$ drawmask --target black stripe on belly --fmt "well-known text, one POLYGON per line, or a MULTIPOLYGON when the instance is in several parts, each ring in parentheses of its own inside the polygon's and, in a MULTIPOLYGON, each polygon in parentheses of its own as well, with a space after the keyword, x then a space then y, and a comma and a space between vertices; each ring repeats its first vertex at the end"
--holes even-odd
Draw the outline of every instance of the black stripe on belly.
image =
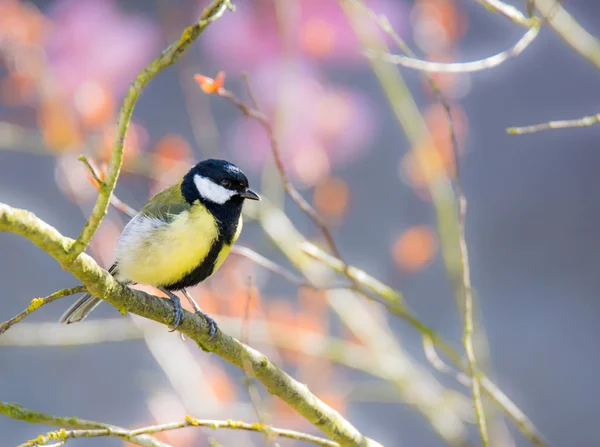
POLYGON ((234 236, 238 227, 243 200, 235 197, 224 205, 217 205, 210 203, 204 204, 215 219, 219 228, 219 237, 214 241, 208 254, 202 263, 178 281, 172 284, 159 286, 171 291, 179 290, 197 285, 212 275, 219 254, 225 244, 232 245, 234 236))
POLYGON ((170 291, 177 290, 181 290, 185 288, 192 287, 203 281, 210 276, 213 272, 217 258, 223 247, 224 241, 222 237, 219 237, 212 245, 208 254, 202 263, 193 270, 187 274, 181 279, 175 283, 167 285, 160 285, 170 291))

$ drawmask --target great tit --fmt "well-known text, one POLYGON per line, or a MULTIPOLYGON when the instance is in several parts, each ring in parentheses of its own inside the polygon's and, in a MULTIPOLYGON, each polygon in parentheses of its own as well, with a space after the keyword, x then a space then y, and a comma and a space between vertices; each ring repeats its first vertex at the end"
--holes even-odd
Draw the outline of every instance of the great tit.
MULTIPOLYGON (((142 284, 155 286, 170 297, 174 304, 173 331, 181 323, 183 312, 179 299, 172 291, 182 291, 190 298, 185 289, 196 285, 211 276, 223 263, 241 232, 243 223, 241 213, 244 199, 260 200, 260 196, 249 188, 247 178, 238 167, 224 160, 209 159, 200 162, 187 172, 180 182, 154 195, 143 208, 124 228, 117 242, 115 261, 109 271, 117 280, 125 284, 142 284)), ((68 324, 82 321, 102 300, 86 294, 67 310, 59 321, 68 324)), ((216 323, 196 306, 197 311, 209 322, 211 338, 216 330, 216 323)))

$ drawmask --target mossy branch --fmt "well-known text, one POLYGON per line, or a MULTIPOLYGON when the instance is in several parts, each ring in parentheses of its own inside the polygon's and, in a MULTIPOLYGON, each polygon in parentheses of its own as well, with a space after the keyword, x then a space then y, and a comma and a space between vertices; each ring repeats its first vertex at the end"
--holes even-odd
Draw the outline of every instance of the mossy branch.
POLYGON ((116 185, 123 161, 124 145, 132 114, 136 103, 141 92, 148 82, 152 79, 161 71, 178 61, 183 54, 206 28, 209 24, 223 15, 227 8, 233 9, 230 0, 215 0, 204 10, 197 22, 185 29, 178 41, 168 47, 140 73, 130 86, 123 101, 118 120, 112 152, 105 180, 99 184, 99 194, 91 214, 77 239, 69 248, 69 257, 72 261, 85 250, 107 212, 111 197, 116 185))
POLYGON ((203 427, 215 429, 225 429, 251 431, 259 433, 268 433, 270 440, 280 437, 302 441, 324 447, 339 447, 338 443, 322 438, 296 431, 276 428, 263 424, 229 420, 215 420, 197 419, 187 415, 184 421, 155 425, 131 430, 108 424, 72 417, 54 416, 25 408, 18 404, 0 401, 0 413, 12 418, 29 422, 57 426, 62 428, 43 435, 24 443, 19 447, 31 447, 45 444, 52 440, 64 441, 71 438, 108 437, 116 437, 141 446, 160 447, 170 447, 149 435, 189 427, 203 427))
MULTIPOLYGON (((0 401, 0 413, 10 418, 32 423, 42 424, 60 427, 69 429, 88 430, 126 430, 120 427, 108 424, 82 419, 75 417, 56 416, 25 408, 18 404, 0 401)), ((138 445, 149 447, 170 447, 169 445, 159 441, 152 437, 146 434, 141 434, 130 437, 129 442, 138 445)), ((28 442, 38 442, 30 445, 42 445, 43 441, 48 442, 52 437, 47 435, 42 435, 34 440, 28 442)))
MULTIPOLYGON (((380 444, 363 436, 358 430, 338 413, 312 394, 305 385, 298 382, 271 362, 266 356, 218 330, 216 335, 210 341, 207 321, 185 310, 183 321, 178 330, 194 341, 203 349, 216 354, 239 368, 243 368, 242 359, 250 362, 256 377, 267 389, 270 393, 278 396, 324 433, 342 446, 355 446, 376 447, 380 444)), ((68 271, 81 281, 91 294, 108 302, 123 312, 130 312, 166 325, 171 322, 173 310, 171 302, 127 287, 119 283, 90 256, 83 253, 73 261, 69 249, 73 245, 73 240, 64 236, 57 230, 28 211, 14 208, 0 202, 0 231, 9 231, 25 237, 54 258, 68 271)))

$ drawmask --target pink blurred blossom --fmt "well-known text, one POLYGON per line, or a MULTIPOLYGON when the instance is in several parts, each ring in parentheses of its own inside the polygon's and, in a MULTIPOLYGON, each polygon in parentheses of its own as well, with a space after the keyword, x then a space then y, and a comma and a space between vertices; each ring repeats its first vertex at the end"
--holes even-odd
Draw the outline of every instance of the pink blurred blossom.
MULTIPOLYGON (((357 160, 367 147, 375 129, 377 120, 374 108, 368 98, 358 92, 340 86, 324 85, 318 71, 306 64, 282 75, 273 67, 266 67, 250 80, 265 112, 272 116, 277 100, 277 134, 283 159, 291 171, 304 179, 307 185, 313 184, 329 173, 332 165, 346 164, 357 160), (318 172, 308 173, 310 167, 318 172)), ((251 168, 259 169, 271 155, 271 148, 265 131, 256 121, 241 117, 233 124, 227 145, 235 157, 251 168)))
MULTIPOLYGON (((303 0, 285 5, 284 19, 278 20, 273 0, 256 0, 255 2, 239 5, 237 13, 225 16, 226 26, 214 27, 207 32, 201 42, 205 51, 220 69, 231 71, 252 71, 258 68, 264 63, 270 63, 286 52, 295 56, 299 55, 308 60, 350 66, 366 64, 353 30, 338 0, 303 0)), ((388 0, 375 0, 367 3, 373 10, 386 15, 396 30, 401 34, 406 27, 408 11, 403 2, 388 0)))
MULTIPOLYGON (((281 3, 281 10, 276 10, 273 0, 256 0, 238 5, 237 13, 223 18, 223 26, 211 28, 200 42, 213 64, 213 70, 224 70, 230 72, 230 80, 240 71, 249 72, 255 92, 267 114, 272 115, 277 102, 277 133, 283 158, 290 172, 303 184, 309 186, 329 174, 333 166, 356 161, 369 146, 369 141, 376 130, 377 119, 370 100, 359 92, 345 86, 328 84, 325 69, 344 70, 344 74, 368 68, 368 63, 360 52, 361 48, 344 10, 337 0, 301 0, 281 3)), ((271 157, 269 140, 258 123, 241 117, 233 125, 228 138, 228 146, 232 153, 246 165, 258 169, 271 157)), ((408 20, 408 11, 403 2, 392 0, 370 0, 367 4, 380 15, 384 13, 401 36, 408 20)), ((364 14, 364 19, 371 25, 370 19, 364 14)))
POLYGON ((54 27, 45 49, 54 73, 63 90, 63 94, 74 98, 79 88, 90 82, 95 82, 105 87, 114 95, 121 95, 139 72, 160 50, 161 42, 160 29, 149 19, 140 15, 125 13, 121 10, 115 0, 96 0, 92 1, 72 0, 58 0, 50 12, 50 16, 54 22, 54 27))

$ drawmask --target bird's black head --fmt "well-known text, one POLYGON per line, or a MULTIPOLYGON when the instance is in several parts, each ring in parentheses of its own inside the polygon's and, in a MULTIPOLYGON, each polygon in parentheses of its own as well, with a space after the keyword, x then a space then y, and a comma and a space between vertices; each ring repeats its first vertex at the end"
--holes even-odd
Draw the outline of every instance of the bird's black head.
POLYGON ((245 175, 238 167, 231 163, 223 160, 209 159, 198 163, 184 176, 181 188, 183 196, 190 204, 199 200, 208 207, 212 209, 226 204, 237 205, 241 205, 244 199, 256 200, 260 200, 260 196, 248 188, 248 181, 245 175))

